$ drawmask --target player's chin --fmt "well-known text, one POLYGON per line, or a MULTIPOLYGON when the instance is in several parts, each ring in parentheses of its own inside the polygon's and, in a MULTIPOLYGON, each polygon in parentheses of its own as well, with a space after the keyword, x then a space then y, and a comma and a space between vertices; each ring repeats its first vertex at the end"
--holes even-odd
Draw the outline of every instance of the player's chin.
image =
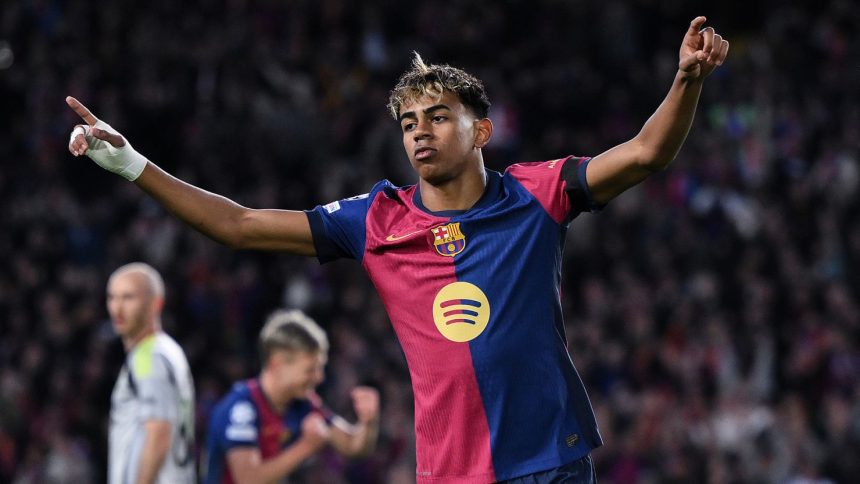
POLYGON ((446 170, 442 163, 422 162, 414 162, 413 166, 420 177, 426 182, 432 185, 440 185, 452 179, 453 177, 449 170, 446 170))

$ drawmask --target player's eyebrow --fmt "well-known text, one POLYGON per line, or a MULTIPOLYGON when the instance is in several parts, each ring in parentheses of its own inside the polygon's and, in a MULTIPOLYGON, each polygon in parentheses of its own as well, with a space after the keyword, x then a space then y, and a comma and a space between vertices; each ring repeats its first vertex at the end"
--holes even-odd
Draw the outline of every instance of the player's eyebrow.
MULTIPOLYGON (((451 110, 451 108, 444 104, 437 104, 424 109, 422 112, 425 114, 429 114, 438 110, 443 109, 451 110)), ((398 121, 400 121, 405 118, 416 119, 418 118, 414 111, 408 111, 403 113, 399 116, 398 121)))

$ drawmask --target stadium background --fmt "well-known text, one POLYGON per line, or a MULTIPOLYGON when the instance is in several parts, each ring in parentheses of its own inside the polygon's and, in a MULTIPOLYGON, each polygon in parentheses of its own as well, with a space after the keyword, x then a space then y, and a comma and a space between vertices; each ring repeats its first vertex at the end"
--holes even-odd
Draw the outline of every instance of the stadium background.
POLYGON ((185 227, 130 184, 67 152, 68 131, 77 121, 62 99, 73 94, 129 138, 142 153, 184 179, 253 207, 304 208, 364 192, 382 176, 402 185, 415 181, 401 148, 398 130, 384 108, 388 92, 416 49, 429 61, 462 66, 485 80, 497 131, 484 159, 498 171, 513 162, 600 152, 633 135, 666 93, 676 68, 678 46, 689 20, 701 12, 732 43, 728 62, 707 81, 692 135, 670 169, 618 198, 601 215, 581 215, 569 231, 564 268, 564 301, 570 350, 591 394, 607 445, 594 455, 602 482, 777 482, 819 477, 846 483, 860 475, 860 216, 857 191, 860 180, 860 6, 851 0, 714 2, 700 7, 679 0, 627 2, 616 1, 395 2, 198 0, 134 2, 4 0, 0 13, 0 482, 101 482, 104 478, 109 394, 124 354, 108 323, 103 297, 106 277, 118 265, 139 259, 161 270, 169 288, 164 326, 182 344, 191 362, 197 387, 198 441, 203 441, 208 411, 233 381, 258 371, 254 341, 266 313, 279 306, 304 308, 328 330, 333 345, 323 396, 333 408, 352 419, 346 391, 358 382, 378 385, 383 394, 382 436, 377 453, 354 464, 324 453, 303 471, 297 482, 409 482, 415 479, 411 392, 405 364, 378 298, 358 265, 347 260, 320 267, 314 259, 229 250, 185 227))

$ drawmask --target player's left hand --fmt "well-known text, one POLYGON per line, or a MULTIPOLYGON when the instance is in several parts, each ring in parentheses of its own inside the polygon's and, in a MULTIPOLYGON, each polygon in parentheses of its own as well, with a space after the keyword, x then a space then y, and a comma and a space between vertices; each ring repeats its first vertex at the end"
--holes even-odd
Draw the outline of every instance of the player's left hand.
POLYGON ((363 386, 355 387, 351 392, 351 396, 353 401, 353 406, 358 420, 363 423, 369 423, 377 420, 379 416, 379 392, 375 388, 363 386))
POLYGON ((700 16, 693 19, 683 40, 680 50, 679 68, 688 79, 703 79, 711 73, 715 68, 723 63, 726 58, 729 47, 729 43, 711 27, 702 28, 706 20, 705 16, 700 16))

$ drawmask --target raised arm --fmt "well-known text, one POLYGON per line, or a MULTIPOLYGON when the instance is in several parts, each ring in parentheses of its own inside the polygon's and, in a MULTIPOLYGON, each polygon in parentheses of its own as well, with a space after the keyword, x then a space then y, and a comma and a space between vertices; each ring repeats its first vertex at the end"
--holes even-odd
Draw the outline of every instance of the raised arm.
POLYGON ((692 123, 704 79, 725 60, 730 44, 710 27, 701 29, 707 19, 701 15, 692 21, 683 40, 679 55, 679 68, 669 92, 664 100, 640 131, 633 139, 614 147, 592 159, 586 169, 586 179, 594 201, 600 204, 605 203, 629 188, 639 183, 652 174, 663 169, 675 158, 685 139, 692 123))
POLYGON ((66 103, 87 123, 74 128, 68 150, 75 156, 86 155, 107 170, 121 175, 135 183, 172 213, 202 233, 217 241, 234 248, 281 251, 304 255, 316 255, 307 215, 300 211, 247 208, 224 197, 193 186, 169 174, 134 150, 124 137, 96 117, 82 104, 73 97, 66 97, 66 103))
POLYGON ((351 424, 341 417, 336 416, 332 422, 330 441, 335 450, 345 456, 354 457, 366 456, 375 448, 378 436, 379 426, 379 394, 376 389, 369 387, 357 387, 352 390, 353 405, 358 420, 356 424, 351 424))

